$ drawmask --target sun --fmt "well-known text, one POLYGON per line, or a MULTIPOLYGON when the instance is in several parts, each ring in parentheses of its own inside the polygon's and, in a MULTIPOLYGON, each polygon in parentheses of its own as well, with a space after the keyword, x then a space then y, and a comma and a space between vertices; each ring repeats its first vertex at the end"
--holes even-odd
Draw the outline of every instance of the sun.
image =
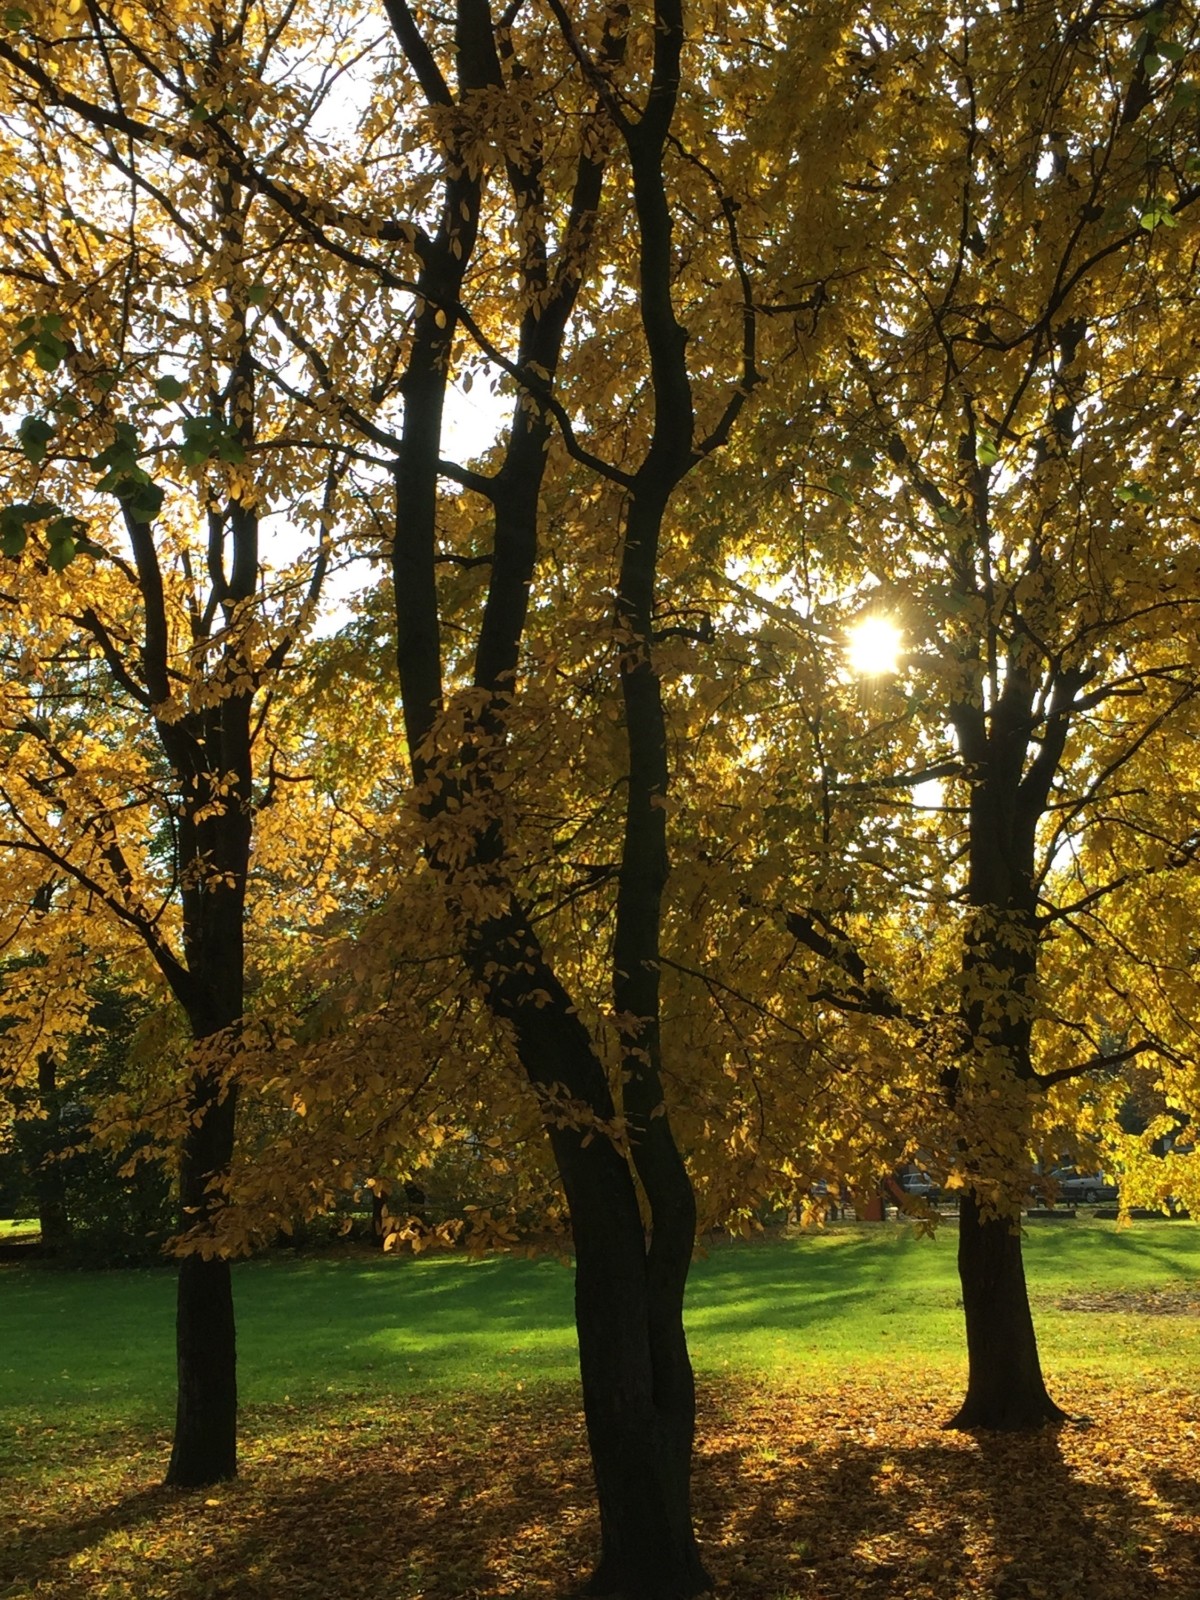
POLYGON ((894 674, 898 669, 903 640, 902 631, 887 616, 871 615, 858 622, 848 633, 847 657, 850 668, 857 674, 871 676, 894 674))

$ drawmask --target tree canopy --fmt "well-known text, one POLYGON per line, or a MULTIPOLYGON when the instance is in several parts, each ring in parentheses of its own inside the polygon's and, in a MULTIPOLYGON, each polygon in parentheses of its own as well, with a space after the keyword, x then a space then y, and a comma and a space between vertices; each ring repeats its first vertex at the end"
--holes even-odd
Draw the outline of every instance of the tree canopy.
POLYGON ((1196 560, 1189 469, 1196 423, 1197 17, 1185 4, 1127 7, 599 4, 313 7, 308 4, 27 2, 0 18, 0 151, 5 605, 0 835, 7 856, 4 1080, 25 1094, 92 1022, 98 965, 185 1021, 138 1110, 176 1174, 181 1209, 180 1404, 172 1476, 199 1483, 235 1470, 231 1255, 356 1189, 392 1207, 401 1239, 458 1238, 405 1217, 403 1180, 486 1153, 497 1201, 471 1204, 476 1241, 510 1238, 517 1215, 572 1234, 584 1397, 604 1533, 594 1592, 694 1595, 706 1585, 687 1500, 695 1406, 681 1308, 697 1223, 749 1226, 771 1205, 812 1213, 817 1179, 865 1192, 914 1156, 961 1198, 960 1253, 972 1374, 960 1424, 1026 1427, 1059 1414, 1042 1386, 1014 1224, 1040 1159, 1121 1160, 1129 1198, 1195 1199, 1190 1152, 1162 1149, 1194 1116, 1196 560), (848 649, 863 622, 893 642, 873 674, 848 649), (486 424, 474 443, 452 424, 472 403, 486 424))

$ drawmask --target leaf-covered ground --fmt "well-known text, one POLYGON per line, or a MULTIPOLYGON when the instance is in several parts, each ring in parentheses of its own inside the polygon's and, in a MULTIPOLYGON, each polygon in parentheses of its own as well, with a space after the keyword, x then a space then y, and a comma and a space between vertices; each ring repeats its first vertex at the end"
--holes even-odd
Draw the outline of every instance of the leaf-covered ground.
MULTIPOLYGON (((729 1600, 899 1600, 1195 1600, 1200 1593, 1200 1400, 1194 1392, 1131 1383, 1120 1393, 1076 1377, 1054 1387, 1080 1421, 1033 1438, 948 1435, 938 1429, 952 1395, 915 1372, 899 1381, 849 1382, 808 1395, 709 1379, 702 1402, 696 1484, 697 1516, 718 1595, 729 1600)), ((0 1595, 11 1600, 408 1600, 475 1600, 486 1595, 558 1600, 580 1576, 596 1537, 587 1466, 573 1388, 558 1384, 481 1398, 365 1405, 355 1421, 324 1424, 313 1408, 263 1407, 247 1416, 243 1477, 237 1483, 193 1494, 158 1487, 166 1441, 67 1437, 59 1482, 15 1509, 0 1557, 0 1595)))

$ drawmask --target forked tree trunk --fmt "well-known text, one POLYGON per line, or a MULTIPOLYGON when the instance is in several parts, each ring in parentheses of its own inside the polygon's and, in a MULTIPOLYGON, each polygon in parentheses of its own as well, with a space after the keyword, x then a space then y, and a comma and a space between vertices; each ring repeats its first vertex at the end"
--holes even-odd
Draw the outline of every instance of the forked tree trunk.
POLYGON ((1023 1267, 1021 1237, 1015 1221, 1002 1216, 982 1218, 975 1195, 968 1190, 962 1197, 959 1229, 958 1264, 963 1299, 968 1351, 968 1391, 961 1407, 945 1427, 960 1430, 979 1428, 1007 1431, 1029 1430, 1065 1420, 1065 1414, 1050 1398, 1043 1379, 1023 1267))
MULTIPOLYGON (((641 477, 609 471, 644 512, 625 532, 618 620, 643 646, 640 672, 622 674, 627 708, 636 700, 629 750, 629 819, 622 856, 614 967, 632 975, 632 993, 614 984, 613 1007, 623 1018, 622 1109, 633 1158, 600 1126, 616 1116, 605 1065, 506 877, 507 844, 498 818, 446 856, 432 837, 426 850, 461 921, 464 959, 491 1013, 511 1031, 519 1059, 539 1097, 568 1202, 576 1253, 576 1311, 585 1411, 600 1511, 602 1554, 585 1592, 629 1600, 688 1600, 710 1588, 691 1529, 689 1478, 694 1426, 694 1389, 682 1323, 683 1293, 694 1240, 695 1210, 690 1181, 669 1131, 659 1073, 657 980, 643 981, 657 965, 664 855, 665 735, 656 678, 649 685, 657 538, 665 500, 696 460, 683 331, 670 304, 675 267, 661 162, 677 94, 684 27, 678 5, 657 6, 653 77, 645 112, 631 132, 603 73, 593 84, 626 139, 635 171, 644 319, 655 390, 654 436, 641 477), (653 1229, 648 1247, 638 1193, 639 1182, 653 1229), (563 1091, 582 1116, 560 1114, 563 1091), (479 915, 488 903, 506 905, 500 913, 479 915)), ((603 156, 580 155, 562 256, 551 272, 543 232, 530 228, 518 367, 532 382, 516 411, 503 468, 482 486, 495 511, 491 572, 476 652, 475 683, 490 699, 457 755, 459 770, 430 774, 428 741, 443 700, 436 565, 436 505, 441 411, 454 330, 454 308, 478 218, 479 186, 458 176, 447 180, 442 229, 424 245, 412 355, 403 382, 405 422, 396 470, 397 510, 393 565, 398 667, 413 776, 429 821, 441 820, 451 796, 486 793, 505 748, 503 707, 519 678, 525 623, 538 547, 538 506, 550 420, 532 400, 555 376, 599 201, 603 156)), ((487 5, 458 0, 459 88, 499 88, 504 79, 487 5)), ((432 102, 451 99, 403 7, 388 5, 399 39, 432 102)), ((507 167, 519 209, 536 218, 544 207, 544 166, 539 146, 525 169, 510 155, 507 167)), ((613 6, 601 52, 608 67, 622 59, 627 20, 623 6, 613 6)))
MULTIPOLYGON (((649 1247, 631 1165, 607 1134, 554 1123, 548 1131, 568 1202, 576 1257, 575 1311, 585 1415, 600 1514, 601 1554, 583 1593, 627 1600, 689 1600, 711 1588, 691 1527, 690 1479, 695 1413, 694 1385, 683 1325, 683 1301, 694 1236, 694 1200, 685 1167, 664 1162, 657 1186, 656 1227, 649 1247)), ((514 906, 512 916, 478 931, 469 962, 476 975, 490 974, 482 986, 492 1013, 511 1026, 521 1062, 539 1093, 552 1095, 565 1087, 573 1100, 602 1121, 615 1115, 605 1073, 586 1029, 564 988, 546 961, 531 927, 514 906), (525 951, 528 970, 513 970, 511 949, 525 951), (531 984, 544 999, 535 1005, 527 998, 531 984)))

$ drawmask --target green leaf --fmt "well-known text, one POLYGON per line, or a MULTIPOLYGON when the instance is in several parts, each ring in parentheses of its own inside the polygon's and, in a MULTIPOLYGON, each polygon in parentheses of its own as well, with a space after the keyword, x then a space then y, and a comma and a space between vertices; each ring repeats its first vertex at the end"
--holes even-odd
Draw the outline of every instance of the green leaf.
POLYGON ((1154 494, 1142 484, 1136 483, 1128 483, 1117 488, 1115 492, 1115 498, 1122 504, 1134 503, 1144 505, 1154 504, 1154 494))
POLYGON ((979 433, 977 440, 976 458, 980 466, 990 466, 995 464, 1001 457, 995 441, 991 436, 985 433, 979 433))
POLYGON ((145 476, 137 462, 136 453, 123 443, 117 442, 92 459, 92 464, 95 468, 103 470, 104 474, 96 486, 106 492, 115 490, 118 484, 126 478, 145 476))
POLYGON ((170 402, 177 401, 186 392, 186 385, 174 376, 167 375, 158 379, 155 385, 156 393, 162 400, 170 402))
POLYGON ((1158 56, 1171 61, 1179 61, 1185 58, 1186 52, 1185 47, 1176 41, 1158 40, 1156 47, 1158 56))
POLYGON ((151 524, 160 512, 165 496, 165 491, 144 473, 139 471, 136 476, 132 475, 121 480, 113 486, 115 494, 136 522, 143 525, 151 524))
POLYGON ((22 419, 17 431, 23 454, 31 463, 38 464, 44 461, 48 442, 53 437, 55 430, 54 425, 43 418, 30 415, 22 419))
POLYGON ((835 473, 830 476, 829 483, 829 490, 848 504, 853 503, 848 482, 844 475, 839 473, 835 473))
POLYGON ((185 417, 182 424, 184 440, 179 452, 186 465, 197 468, 214 458, 229 464, 242 464, 246 459, 246 451, 236 433, 223 427, 219 421, 196 417, 185 417))
POLYGON ((0 508, 0 549, 7 558, 18 559, 26 545, 29 525, 59 515, 59 507, 49 502, 19 503, 0 508))
POLYGON ((47 555, 47 561, 52 570, 60 573, 70 564, 76 553, 76 545, 73 538, 68 537, 50 545, 47 555))
POLYGON ((1168 202, 1164 199, 1157 199, 1150 202, 1141 213, 1139 217, 1140 226, 1147 231, 1152 231, 1160 226, 1175 228, 1179 226, 1179 220, 1174 214, 1168 202))
POLYGON ((18 331, 24 331, 27 336, 14 346, 13 353, 19 357, 32 352, 36 365, 44 371, 53 373, 69 353, 69 347, 60 335, 64 319, 60 314, 49 313, 40 317, 34 316, 23 318, 18 325, 18 331))
POLYGON ((69 539, 78 547, 81 541, 80 537, 87 527, 80 518, 67 514, 59 517, 49 523, 46 530, 46 537, 53 546, 69 539))
POLYGON ((251 285, 247 293, 248 304, 261 307, 267 302, 267 287, 263 282, 258 281, 251 285))
POLYGON ((246 451, 240 439, 232 431, 221 435, 218 441, 216 453, 219 460, 226 463, 238 465, 244 463, 246 459, 246 451))
POLYGON ((39 369, 48 373, 53 373, 67 354, 66 349, 57 343, 53 344, 40 343, 35 352, 35 362, 39 369))
POLYGON ((0 526, 12 524, 19 525, 43 521, 60 514, 60 507, 50 502, 33 502, 29 503, 17 503, 0 510, 0 526))
POLYGON ((184 419, 183 424, 184 442, 180 449, 180 454, 185 464, 194 467, 202 466, 209 459, 215 443, 214 430, 211 424, 202 419, 189 417, 184 419))
POLYGON ((9 6, 0 13, 0 18, 6 30, 12 32, 18 32, 28 27, 32 21, 31 13, 18 6, 9 6))

